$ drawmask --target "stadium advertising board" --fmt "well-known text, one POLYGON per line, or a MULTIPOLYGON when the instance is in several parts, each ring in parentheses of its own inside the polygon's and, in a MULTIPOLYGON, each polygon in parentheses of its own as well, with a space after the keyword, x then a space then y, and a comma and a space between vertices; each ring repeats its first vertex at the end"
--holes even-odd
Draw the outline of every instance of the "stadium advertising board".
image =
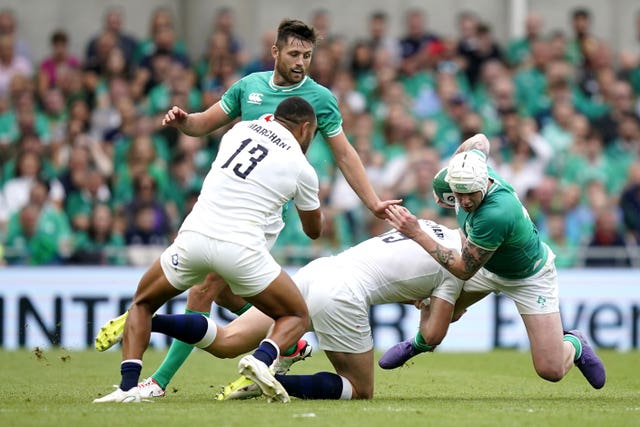
MULTIPOLYGON (((0 348, 7 349, 60 346, 70 349, 92 348, 94 335, 103 323, 124 311, 129 304, 137 282, 144 270, 133 268, 43 268, 5 268, 0 270, 0 348)), ((565 329, 582 329, 597 346, 624 351, 639 348, 640 322, 640 270, 560 270, 561 312, 565 329)), ((439 351, 482 351, 498 348, 527 349, 528 343, 525 330, 513 303, 504 297, 492 295, 470 308, 461 320, 451 325, 448 335, 440 347, 439 351)), ((383 349, 416 332, 419 318, 418 310, 408 305, 390 304, 371 308, 371 317, 376 348, 383 349)), ((163 306, 161 313, 184 313, 186 293, 163 306)), ((224 309, 214 309, 212 316, 217 323, 225 324, 235 316, 224 309)), ((152 334, 152 346, 165 348, 171 340, 158 334, 152 334)), ((315 342, 311 333, 307 338, 315 342)))

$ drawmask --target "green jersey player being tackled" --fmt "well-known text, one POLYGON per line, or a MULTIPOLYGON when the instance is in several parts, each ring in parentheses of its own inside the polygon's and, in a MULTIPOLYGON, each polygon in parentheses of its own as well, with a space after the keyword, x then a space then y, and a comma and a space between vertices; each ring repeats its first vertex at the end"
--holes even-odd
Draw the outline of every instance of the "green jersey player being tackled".
MULTIPOLYGON (((415 217, 404 207, 392 206, 388 209, 389 222, 406 236, 414 240, 436 259, 440 264, 457 277, 465 281, 462 293, 456 304, 456 313, 493 292, 499 292, 513 300, 523 320, 529 339, 534 368, 540 377, 553 382, 561 380, 575 363, 592 387, 599 389, 603 387, 606 379, 605 368, 583 334, 579 330, 563 331, 559 309, 557 272, 554 263, 555 256, 548 246, 540 240, 536 228, 512 187, 488 167, 489 141, 483 134, 477 134, 464 142, 458 149, 445 170, 440 171, 434 181, 434 191, 441 204, 453 204, 458 224, 466 238, 460 254, 444 247, 421 230, 415 217)), ((397 344, 385 352, 378 363, 383 369, 394 369, 419 353, 432 350, 432 345, 418 333, 415 337, 397 344)))

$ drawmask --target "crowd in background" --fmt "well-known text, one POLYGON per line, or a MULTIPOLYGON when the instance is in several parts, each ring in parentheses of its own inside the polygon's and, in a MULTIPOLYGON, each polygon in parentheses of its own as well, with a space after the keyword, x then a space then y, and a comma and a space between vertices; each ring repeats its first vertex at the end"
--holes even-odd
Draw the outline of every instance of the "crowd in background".
MULTIPOLYGON (((383 11, 366 15, 368 32, 351 41, 332 29, 330 12, 318 9, 308 20, 322 36, 314 53, 309 76, 335 93, 344 119, 343 129, 359 154, 374 187, 382 199, 400 198, 412 213, 456 227, 454 213, 435 204, 430 181, 464 139, 481 131, 492 140, 490 165, 514 187, 543 238, 557 254, 557 267, 596 266, 639 266, 640 260, 640 52, 614 52, 608 42, 591 33, 592 16, 586 8, 573 10, 567 28, 546 32, 542 19, 533 12, 526 19, 525 37, 499 44, 481 16, 465 11, 458 14, 453 37, 430 32, 427 10, 411 9, 404 12, 404 34, 396 39, 387 33, 388 17, 383 11)), ((164 249, 193 205, 225 129, 200 139, 160 126, 162 115, 174 104, 191 112, 203 110, 217 101, 231 84, 250 72, 273 70, 271 51, 276 32, 266 32, 261 40, 244 40, 236 33, 234 9, 220 8, 212 19, 206 52, 191 58, 168 9, 158 8, 151 17, 147 39, 136 39, 124 31, 122 9, 107 9, 99 32, 87 42, 83 58, 69 53, 70 34, 62 28, 49 36, 50 55, 36 61, 18 35, 16 18, 12 10, 0 10, 0 259, 7 265, 51 265, 70 264, 147 265, 164 249), (246 44, 259 43, 261 52, 253 57, 246 44)), ((306 238, 291 208, 273 253, 284 264, 302 264, 318 256, 334 253, 389 228, 369 213, 341 175, 324 140, 313 142, 307 156, 319 174, 326 221, 324 236, 316 242, 306 238)))

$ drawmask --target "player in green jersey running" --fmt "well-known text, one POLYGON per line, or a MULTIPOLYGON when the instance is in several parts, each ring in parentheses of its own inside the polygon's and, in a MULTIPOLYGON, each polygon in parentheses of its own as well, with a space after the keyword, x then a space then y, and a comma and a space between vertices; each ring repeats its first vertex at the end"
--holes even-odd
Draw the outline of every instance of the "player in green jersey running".
MULTIPOLYGON (((555 255, 539 238, 536 228, 512 187, 504 181, 488 167, 489 141, 483 134, 477 134, 463 143, 449 162, 445 180, 454 196, 457 221, 466 239, 460 254, 445 248, 420 230, 416 218, 404 207, 390 206, 388 223, 417 242, 443 266, 457 277, 466 281, 461 295, 456 304, 456 311, 462 310, 492 292, 500 292, 514 301, 521 316, 528 334, 534 367, 539 376, 553 382, 563 379, 574 363, 594 388, 598 389, 604 386, 606 378, 605 368, 580 331, 563 332, 559 309, 557 272, 554 263, 555 255)), ((378 364, 385 369, 392 369, 401 365, 418 353, 433 349, 419 334, 415 337, 395 345, 382 356, 378 364)), ((434 189, 442 204, 451 201, 442 185, 435 182, 434 189)))
MULTIPOLYGON (((300 96, 312 105, 317 115, 318 131, 327 142, 334 156, 337 165, 351 186, 366 206, 379 218, 385 218, 385 211, 389 206, 401 202, 397 200, 381 201, 368 179, 358 154, 348 141, 342 129, 342 118, 335 98, 331 92, 307 76, 317 37, 315 30, 301 21, 285 19, 280 23, 272 52, 275 62, 274 71, 252 73, 246 76, 235 83, 226 91, 221 100, 202 112, 188 113, 178 106, 173 106, 166 114, 162 122, 163 126, 173 126, 189 136, 204 136, 240 117, 243 120, 252 120, 273 112, 278 104, 284 99, 291 96, 300 96)), ((204 284, 190 288, 187 298, 187 313, 201 313, 208 316, 213 301, 239 315, 251 306, 242 299, 232 294, 219 275, 209 274, 204 284)), ((167 385, 192 351, 193 346, 174 340, 167 355, 158 370, 139 385, 142 397, 162 397, 167 385)), ((102 344, 106 335, 126 318, 126 314, 105 325, 96 338, 96 348, 101 351, 105 348, 102 344)), ((275 215, 267 232, 271 247, 284 225, 281 215, 275 215)), ((296 347, 283 352, 283 356, 304 356, 310 349, 301 342, 296 347)))

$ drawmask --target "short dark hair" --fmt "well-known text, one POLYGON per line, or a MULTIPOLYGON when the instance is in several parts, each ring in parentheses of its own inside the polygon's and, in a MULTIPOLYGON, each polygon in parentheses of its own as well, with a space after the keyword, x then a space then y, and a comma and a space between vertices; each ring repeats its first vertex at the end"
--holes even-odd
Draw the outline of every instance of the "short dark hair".
POLYGON ((303 21, 294 19, 283 19, 278 27, 276 42, 276 47, 281 48, 288 40, 291 37, 305 41, 310 42, 315 45, 318 37, 316 30, 311 26, 304 23, 303 21))
POLYGON ((370 16, 370 19, 374 20, 378 20, 387 21, 388 17, 387 13, 385 11, 379 10, 375 10, 377 11, 372 12, 370 16))
POLYGON ((572 17, 573 19, 580 18, 590 19, 591 15, 590 11, 588 9, 581 7, 574 9, 572 13, 572 17))
POLYGON ((63 30, 55 30, 57 31, 53 32, 50 38, 50 42, 52 45, 60 43, 68 44, 68 37, 67 33, 63 30))
POLYGON ((307 122, 314 122, 316 119, 315 111, 311 104, 299 96, 291 96, 280 102, 275 111, 274 116, 276 120, 280 120, 297 125, 307 122))

